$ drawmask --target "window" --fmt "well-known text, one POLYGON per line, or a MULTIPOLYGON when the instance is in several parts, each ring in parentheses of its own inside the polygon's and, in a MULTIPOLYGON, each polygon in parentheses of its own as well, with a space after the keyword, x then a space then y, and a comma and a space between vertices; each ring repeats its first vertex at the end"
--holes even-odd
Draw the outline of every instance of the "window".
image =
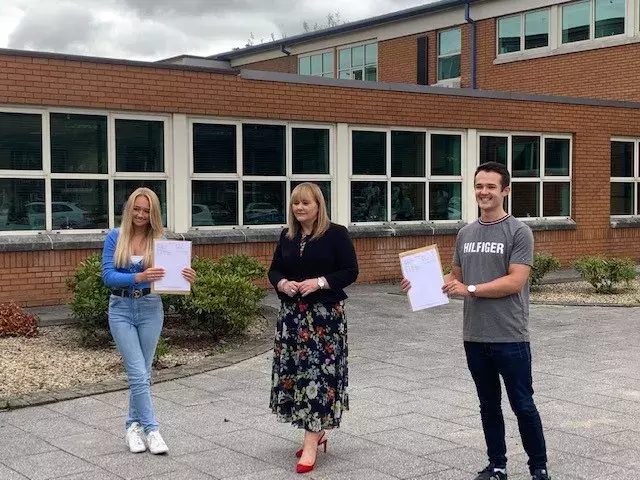
POLYGON ((624 34, 625 30, 626 0, 585 0, 562 6, 562 43, 569 43, 624 34))
POLYGON ((141 185, 149 185, 159 194, 163 204, 163 219, 166 226, 166 187, 164 157, 165 142, 164 137, 165 122, 161 119, 119 118, 114 115, 38 111, 36 112, 8 111, 0 114, 0 231, 35 230, 101 230, 119 225, 123 205, 133 189, 141 185), (116 169, 111 171, 108 160, 110 151, 116 160, 116 169), (113 209, 109 207, 110 197, 114 202, 113 209))
POLYGON ((461 48, 461 28, 448 30, 439 32, 438 37, 438 81, 442 80, 456 78, 460 78, 461 48))
POLYGON ((550 9, 544 9, 502 18, 498 19, 498 54, 502 54, 547 47, 549 46, 549 23, 550 9))
POLYGON ((494 160, 506 166, 511 174, 511 193, 504 207, 514 216, 519 218, 570 217, 571 181, 570 159, 571 155, 571 140, 569 136, 514 134, 480 134, 479 139, 479 164, 494 160))
POLYGON ((378 46, 376 42, 368 44, 338 49, 338 78, 369 81, 377 81, 378 46))
POLYGON ((461 204, 462 179, 461 175, 462 155, 462 134, 455 132, 438 132, 377 129, 352 129, 351 134, 351 223, 458 220, 462 219, 461 204))
POLYGON ((223 123, 203 120, 191 122, 193 171, 191 186, 192 208, 191 227, 281 225, 286 223, 288 203, 291 189, 300 182, 311 181, 319 185, 326 197, 326 202, 330 207, 331 187, 331 169, 330 165, 331 131, 328 127, 233 122, 223 123))
POLYGON ((334 76, 334 55, 333 51, 298 57, 298 73, 301 75, 306 75, 319 76, 333 78, 334 76))
POLYGON ((610 214, 613 216, 623 216, 640 215, 640 206, 639 201, 640 191, 639 187, 640 183, 639 146, 639 141, 636 139, 615 139, 611 141, 611 181, 610 204, 610 214))

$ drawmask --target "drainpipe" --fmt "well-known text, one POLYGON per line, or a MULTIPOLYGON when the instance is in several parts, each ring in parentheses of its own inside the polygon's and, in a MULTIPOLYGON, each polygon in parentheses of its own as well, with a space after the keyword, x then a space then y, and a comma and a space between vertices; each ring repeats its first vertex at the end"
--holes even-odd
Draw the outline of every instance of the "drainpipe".
POLYGON ((472 0, 467 0, 465 4, 465 19, 471 26, 470 36, 471 66, 471 88, 474 89, 476 88, 476 25, 475 21, 470 18, 470 1, 472 0))
POLYGON ((281 52, 288 56, 291 54, 288 50, 285 49, 285 43, 281 44, 280 49, 281 52))

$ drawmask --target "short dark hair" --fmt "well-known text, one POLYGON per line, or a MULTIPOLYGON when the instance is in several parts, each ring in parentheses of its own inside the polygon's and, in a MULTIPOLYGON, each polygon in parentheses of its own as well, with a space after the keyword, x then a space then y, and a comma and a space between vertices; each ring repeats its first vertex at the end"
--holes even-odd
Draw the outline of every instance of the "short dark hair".
POLYGON ((479 172, 483 171, 486 172, 494 172, 500 174, 501 178, 501 188, 503 189, 509 186, 511 177, 509 172, 506 167, 502 164, 494 161, 489 161, 478 166, 475 172, 474 177, 474 181, 475 183, 475 178, 479 172))

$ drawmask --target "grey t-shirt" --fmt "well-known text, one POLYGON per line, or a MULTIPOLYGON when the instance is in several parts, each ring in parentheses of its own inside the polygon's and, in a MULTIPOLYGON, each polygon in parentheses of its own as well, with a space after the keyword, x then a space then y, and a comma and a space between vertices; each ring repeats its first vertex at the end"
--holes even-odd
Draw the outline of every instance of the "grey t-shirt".
MULTIPOLYGON (((522 222, 508 215, 500 221, 485 223, 479 220, 463 227, 458 233, 454 252, 453 265, 462 267, 462 281, 467 285, 485 283, 507 275, 510 264, 522 264, 531 266, 533 262, 534 239, 531 229, 522 222)), ((529 287, 527 283, 519 293, 501 298, 482 298, 465 296, 464 300, 463 321, 463 341, 478 342, 516 342, 529 341, 528 323, 529 313, 529 287)))

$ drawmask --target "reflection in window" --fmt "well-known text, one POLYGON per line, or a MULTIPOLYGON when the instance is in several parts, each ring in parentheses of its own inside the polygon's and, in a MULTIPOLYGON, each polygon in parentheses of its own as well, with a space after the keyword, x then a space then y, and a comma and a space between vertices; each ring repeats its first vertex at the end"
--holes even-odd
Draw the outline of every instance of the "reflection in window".
POLYGON ((286 222, 285 203, 285 182, 267 182, 245 181, 243 184, 243 200, 244 206, 243 219, 244 225, 257 225, 282 224, 286 222))
POLYGON ((595 37, 598 38, 623 34, 625 33, 625 18, 626 0, 595 0, 595 37))
POLYGON ((549 10, 541 10, 535 12, 525 13, 525 50, 546 47, 549 45, 549 10))
POLYGON ((285 175, 285 127, 281 125, 249 124, 244 124, 242 129, 243 131, 243 175, 285 175))
POLYGON ((553 138, 545 138, 545 175, 550 176, 568 176, 570 171, 569 165, 570 163, 570 144, 569 139, 553 138))
POLYGON ((116 148, 116 168, 118 172, 164 172, 164 123, 159 121, 133 120, 115 119, 116 148))
POLYGON ((521 50, 521 16, 519 15, 498 19, 498 53, 500 54, 513 52, 521 50))
POLYGON ((634 177, 634 142, 611 141, 611 177, 634 177))
POLYGON ((52 113, 50 117, 51 147, 51 166, 52 172, 61 173, 108 173, 107 140, 107 116, 52 113))
POLYGON ((391 221, 409 221, 424 220, 425 216, 425 183, 421 182, 391 182, 391 221))
POLYGON ((462 218, 461 207, 461 191, 462 187, 460 182, 435 182, 430 184, 429 210, 429 220, 459 220, 462 218))
POLYGON ((351 222, 378 222, 387 221, 387 182, 371 182, 351 182, 351 222))
POLYGON ((568 217, 570 214, 570 183, 566 182, 543 182, 543 217, 568 217))
POLYGON ((386 175, 386 132, 368 131, 360 131, 354 130, 352 133, 352 170, 354 175, 386 175))
POLYGON ((237 214, 238 183, 235 181, 202 181, 194 180, 192 183, 192 219, 191 224, 193 227, 208 226, 224 226, 235 225, 238 223, 237 214))
POLYGON ((51 183, 52 189, 52 226, 53 230, 64 229, 103 229, 108 228, 108 180, 63 180, 53 179, 51 183))
POLYGON ((425 132, 399 131, 391 131, 391 175, 398 177, 423 177, 425 174, 425 146, 426 136, 425 132))
POLYGON ((46 225, 45 222, 45 183, 43 179, 13 179, 5 178, 0 180, 0 230, 5 231, 28 230, 44 230, 46 225))
POLYGON ((590 39, 590 28, 591 8, 590 1, 583 1, 562 6, 562 43, 568 43, 590 39))
POLYGON ((461 174, 462 153, 461 152, 461 135, 432 134, 431 137, 431 175, 454 175, 456 176, 461 174))
POLYGON ((638 139, 634 140, 621 140, 611 141, 611 166, 610 215, 640 215, 640 162, 638 157, 640 154, 638 139))
POLYGON ((627 183, 615 182, 611 184, 610 205, 611 215, 634 215, 634 192, 636 185, 635 183, 627 183))
POLYGON ((292 174, 329 174, 329 129, 296 128, 292 128, 292 174))
POLYGON ((154 191, 158 197, 161 205, 161 214, 163 226, 167 227, 167 212, 166 181, 162 180, 114 180, 114 200, 115 226, 117 227, 121 224, 122 212, 129 197, 133 191, 140 187, 146 187, 154 191))
POLYGON ((376 42, 370 44, 344 48, 340 49, 338 53, 338 68, 339 66, 338 78, 345 79, 371 81, 377 81, 378 46, 376 42))
POLYGON ((328 77, 333 79, 334 73, 334 56, 333 52, 327 52, 323 53, 303 56, 299 56, 298 71, 299 75, 307 75, 328 77))
POLYGON ((461 29, 458 28, 440 32, 438 33, 438 80, 442 80, 460 77, 461 49, 461 29))
POLYGON ((0 170, 42 170, 42 116, 38 114, 4 113, 0 113, 0 170))
POLYGON ((540 182, 519 182, 511 184, 512 206, 512 215, 521 218, 535 218, 540 216, 539 212, 540 196, 540 182))
POLYGON ((507 164, 507 151, 508 139, 507 137, 485 136, 480 136, 480 164, 492 161, 499 163, 506 166, 507 164))
POLYGON ((512 136, 512 175, 515 177, 537 177, 540 173, 540 138, 532 136, 512 136))
MULTIPOLYGON (((316 184, 321 190, 325 200, 325 205, 327 210, 327 214, 331 217, 331 181, 312 181, 311 183, 316 184)), ((304 181, 290 181, 291 191, 298 185, 304 181)))
POLYGON ((209 124, 193 123, 193 147, 194 173, 235 173, 237 170, 236 139, 236 126, 223 124, 209 124))

